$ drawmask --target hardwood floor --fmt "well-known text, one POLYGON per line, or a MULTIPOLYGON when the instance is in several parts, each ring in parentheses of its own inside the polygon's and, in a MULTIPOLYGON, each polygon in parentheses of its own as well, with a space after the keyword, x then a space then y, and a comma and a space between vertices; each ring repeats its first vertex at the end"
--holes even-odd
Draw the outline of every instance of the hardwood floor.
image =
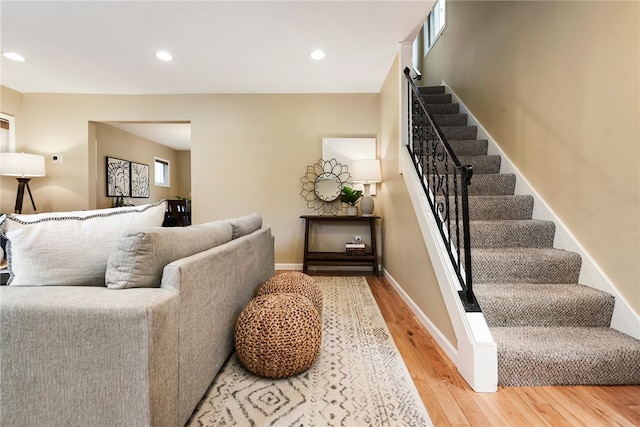
POLYGON ((602 387, 590 386, 500 387, 496 393, 475 393, 462 378, 453 364, 385 278, 366 275, 369 285, 435 426, 599 426, 640 426, 640 386, 610 386, 602 387))

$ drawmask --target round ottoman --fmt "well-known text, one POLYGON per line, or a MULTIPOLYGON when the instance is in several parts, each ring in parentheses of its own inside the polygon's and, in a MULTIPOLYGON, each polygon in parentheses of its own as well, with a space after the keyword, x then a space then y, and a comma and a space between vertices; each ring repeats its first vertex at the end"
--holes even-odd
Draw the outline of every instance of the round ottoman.
POLYGON ((285 272, 276 275, 271 278, 258 289, 257 294, 259 296, 278 293, 293 293, 301 295, 309 299, 317 309, 319 314, 322 315, 323 303, 321 291, 316 282, 311 276, 300 272, 285 272))
POLYGON ((236 351, 241 363, 250 371, 260 376, 274 378, 283 378, 305 371, 313 364, 320 349, 322 336, 321 322, 319 313, 308 299, 300 295, 291 293, 281 293, 255 297, 244 309, 239 316, 235 329, 236 351))

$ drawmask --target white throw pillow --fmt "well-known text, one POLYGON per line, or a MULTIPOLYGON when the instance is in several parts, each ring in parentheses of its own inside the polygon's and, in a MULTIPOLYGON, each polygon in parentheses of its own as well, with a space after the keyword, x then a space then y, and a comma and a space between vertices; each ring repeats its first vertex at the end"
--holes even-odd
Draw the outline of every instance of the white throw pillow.
POLYGON ((14 286, 74 285, 97 286, 105 286, 105 274, 108 258, 126 230, 139 226, 161 226, 163 221, 166 209, 166 200, 156 203, 142 206, 81 211, 34 214, 8 214, 0 224, 0 230, 8 240, 6 249, 10 276, 8 284, 14 286))

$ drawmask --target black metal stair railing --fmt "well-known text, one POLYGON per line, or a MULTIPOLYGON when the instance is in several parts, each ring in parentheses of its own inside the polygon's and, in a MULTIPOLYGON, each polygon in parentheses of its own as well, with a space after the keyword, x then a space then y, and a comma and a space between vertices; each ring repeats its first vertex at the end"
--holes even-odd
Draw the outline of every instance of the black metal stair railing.
POLYGON ((411 77, 409 68, 405 68, 404 73, 408 82, 408 141, 407 148, 432 210, 442 238, 462 289, 459 294, 466 311, 471 312, 481 311, 473 293, 469 219, 468 190, 473 172, 471 165, 462 165, 431 115, 427 110, 419 89, 411 77))

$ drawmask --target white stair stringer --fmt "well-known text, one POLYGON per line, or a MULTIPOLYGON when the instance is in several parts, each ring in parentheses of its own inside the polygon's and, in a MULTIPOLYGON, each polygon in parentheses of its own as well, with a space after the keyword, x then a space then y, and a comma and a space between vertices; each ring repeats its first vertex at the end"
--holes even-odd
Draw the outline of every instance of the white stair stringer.
POLYGON ((453 350, 451 346, 444 347, 460 373, 475 392, 495 392, 497 388, 498 373, 497 356, 497 348, 484 317, 483 313, 467 313, 463 306, 458 293, 461 289, 457 276, 449 258, 432 211, 406 147, 401 147, 400 168, 423 236, 456 337, 457 343, 457 350, 453 350))

